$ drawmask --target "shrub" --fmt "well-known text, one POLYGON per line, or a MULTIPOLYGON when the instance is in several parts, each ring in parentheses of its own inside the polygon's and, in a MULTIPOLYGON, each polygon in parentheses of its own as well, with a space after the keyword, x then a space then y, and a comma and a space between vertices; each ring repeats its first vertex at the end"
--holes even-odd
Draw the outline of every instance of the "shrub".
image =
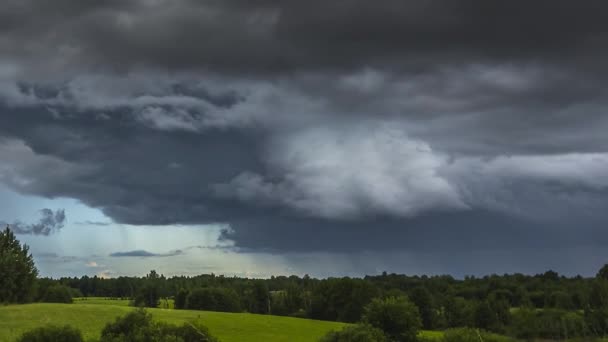
POLYGON ((493 342, 507 342, 512 341, 510 338, 492 334, 482 331, 478 329, 470 328, 452 328, 454 329, 449 329, 444 332, 443 342, 470 342, 474 341, 493 342))
POLYGON ((215 338, 211 336, 207 328, 198 322, 192 323, 186 323, 181 326, 177 326, 160 322, 154 322, 150 314, 141 308, 122 317, 117 318, 114 323, 108 323, 102 331, 100 342, 218 342, 215 338))
POLYGON ((348 326, 339 331, 332 331, 325 335, 320 341, 323 342, 383 342, 388 341, 382 331, 367 324, 357 324, 359 325, 348 326))
POLYGON ((365 307, 364 321, 372 326, 381 330, 386 334, 388 338, 394 341, 400 341, 405 342, 412 341, 416 341, 418 332, 422 326, 418 308, 406 297, 390 297, 385 299, 375 298, 370 304, 365 307))
POLYGON ((35 329, 25 333, 20 337, 18 338, 17 342, 82 342, 83 338, 80 331, 72 327, 66 325, 62 327, 56 326, 48 326, 35 329))
POLYGON ((43 295, 42 301, 48 303, 72 303, 72 291, 69 287, 62 285, 54 285, 49 287, 46 291, 44 297, 43 295))

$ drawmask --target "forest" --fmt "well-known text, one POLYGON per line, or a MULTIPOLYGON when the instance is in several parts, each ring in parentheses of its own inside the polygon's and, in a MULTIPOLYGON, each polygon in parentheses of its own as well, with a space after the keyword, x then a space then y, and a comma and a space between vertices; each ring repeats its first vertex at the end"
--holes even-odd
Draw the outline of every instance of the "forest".
POLYGON ((374 298, 407 297, 418 309, 423 330, 441 330, 458 327, 473 327, 521 338, 562 338, 580 336, 603 336, 608 333, 608 266, 603 266, 595 278, 566 277, 552 271, 536 275, 510 274, 456 279, 450 276, 411 276, 385 273, 361 278, 339 278, 317 279, 306 276, 274 276, 268 279, 250 279, 209 274, 190 277, 181 276, 168 278, 153 271, 145 277, 121 277, 110 279, 84 276, 80 278, 39 279, 39 294, 55 286, 66 286, 77 296, 132 298, 146 306, 155 306, 164 298, 174 298, 176 309, 189 309, 281 315, 353 323, 361 320, 365 308, 374 298))

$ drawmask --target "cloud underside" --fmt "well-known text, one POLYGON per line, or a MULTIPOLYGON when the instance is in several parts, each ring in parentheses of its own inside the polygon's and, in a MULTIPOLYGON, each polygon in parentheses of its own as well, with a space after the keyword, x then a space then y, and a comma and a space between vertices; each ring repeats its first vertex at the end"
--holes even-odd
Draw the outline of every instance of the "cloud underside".
MULTIPOLYGON (((257 1, 110 1, 94 4, 66 0, 50 3, 32 0, 9 2, 0 12, 0 182, 16 191, 48 197, 72 197, 101 210, 115 222, 142 225, 206 223, 229 223, 232 228, 223 234, 244 249, 289 251, 423 248, 418 241, 437 241, 433 249, 489 248, 502 245, 599 244, 608 236, 598 228, 607 217, 608 143, 606 36, 608 24, 601 15, 608 6, 605 1, 537 1, 530 3, 488 1, 386 1, 379 4, 363 1, 333 2, 257 1), (583 227, 586 234, 574 234, 573 227, 583 227)), ((121 256, 162 256, 149 251, 114 253, 121 256)))

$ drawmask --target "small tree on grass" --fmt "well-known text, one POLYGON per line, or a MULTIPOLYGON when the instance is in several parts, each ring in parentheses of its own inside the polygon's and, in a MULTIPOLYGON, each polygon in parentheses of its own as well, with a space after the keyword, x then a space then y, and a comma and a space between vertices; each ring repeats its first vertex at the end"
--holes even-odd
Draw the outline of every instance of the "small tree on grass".
POLYGON ((8 226, 0 234, 0 303, 22 303, 31 301, 33 297, 35 283, 38 272, 34 263, 33 257, 29 252, 29 248, 26 244, 22 246, 8 226))
POLYGON ((366 306, 363 320, 370 325, 383 331, 391 341, 408 342, 413 342, 417 340, 417 335, 422 326, 420 316, 418 309, 407 297, 402 296, 400 297, 391 297, 383 299, 377 298, 373 300, 370 304, 366 306))

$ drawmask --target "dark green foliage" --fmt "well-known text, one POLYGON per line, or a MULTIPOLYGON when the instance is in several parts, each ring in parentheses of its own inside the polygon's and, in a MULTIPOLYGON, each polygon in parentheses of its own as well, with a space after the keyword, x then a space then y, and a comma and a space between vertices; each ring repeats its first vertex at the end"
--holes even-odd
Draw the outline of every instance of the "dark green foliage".
POLYGON ((549 297, 548 303, 548 307, 567 310, 573 310, 575 307, 572 298, 572 296, 564 291, 554 291, 549 297))
POLYGON ((520 308, 513 314, 512 329, 511 334, 518 338, 527 340, 536 338, 538 336, 539 326, 537 319, 537 313, 536 309, 532 308, 520 308))
POLYGON ((18 338, 17 342, 82 342, 83 338, 81 332, 73 327, 67 326, 60 327, 58 326, 48 326, 44 327, 38 328, 27 332, 18 338))
POLYGON ((122 317, 117 318, 115 322, 107 324, 102 331, 100 342, 216 342, 217 340, 209 334, 208 329, 199 323, 187 323, 181 326, 177 326, 160 322, 153 321, 151 315, 141 308, 122 317))
POLYGON ((497 337, 482 331, 478 329, 470 328, 456 328, 452 329, 449 329, 444 332, 443 342, 475 342, 479 341, 488 342, 503 342, 508 341, 508 339, 497 337))
POLYGON ((175 296, 174 301, 174 308, 177 309, 184 309, 186 308, 187 298, 189 294, 189 291, 185 289, 181 288, 175 296))
POLYGON ((451 328, 469 326, 473 326, 473 313, 475 308, 473 304, 461 297, 449 297, 445 300, 443 310, 443 314, 445 321, 446 327, 451 328))
POLYGON ((435 321, 437 320, 437 316, 432 297, 431 293, 424 287, 416 287, 411 293, 409 297, 413 303, 417 306, 420 313, 422 324, 423 329, 429 330, 433 330, 435 327, 435 321))
POLYGON ((32 256, 29 252, 29 247, 26 245, 21 246, 19 242, 12 231, 7 227, 4 231, 0 232, 0 303, 24 303, 33 300, 35 287, 36 277, 38 273, 32 256))
MULTIPOLYGON (((585 320, 590 331, 593 335, 600 336, 604 336, 608 335, 608 280, 601 275, 599 272, 597 278, 592 282, 589 297, 589 304, 585 311, 585 320)), ((601 269, 605 271, 606 265, 601 269)))
POLYGON ((383 299, 377 298, 372 300, 370 304, 366 306, 363 321, 368 324, 383 331, 390 340, 403 342, 416 341, 417 334, 421 327, 420 315, 417 307, 405 297, 391 297, 383 299))
POLYGON ((516 311, 513 315, 513 321, 511 327, 511 334, 517 338, 526 339, 533 339, 538 338, 542 339, 557 340, 580 337, 585 337, 590 335, 583 315, 577 312, 552 309, 538 310, 527 308, 523 308, 516 311))
POLYGON ((270 312, 270 294, 268 286, 265 282, 258 280, 254 280, 244 292, 244 301, 248 311, 252 313, 266 314, 270 312))
POLYGON ((158 275, 154 269, 145 277, 145 284, 141 288, 136 296, 133 301, 134 306, 142 307, 155 308, 159 306, 161 295, 161 276, 158 275))
POLYGON ((368 304, 372 299, 378 295, 377 289, 371 284, 360 279, 342 278, 331 278, 319 284, 315 289, 312 297, 311 310, 311 317, 317 319, 348 322, 356 322, 360 320, 362 315, 364 306, 368 304))
POLYGON ((186 308, 193 310, 202 310, 228 312, 237 312, 241 311, 238 295, 233 290, 221 288, 200 288, 192 291, 187 297, 186 304, 186 308))
POLYGON ((601 279, 608 280, 608 264, 605 264, 598 272, 596 275, 596 278, 601 279))
POLYGON ((72 303, 72 295, 73 291, 69 287, 62 285, 54 285, 47 288, 45 293, 42 299, 43 302, 52 303, 72 303))
POLYGON ((319 341, 321 342, 383 342, 388 341, 382 331, 367 324, 356 324, 358 325, 348 326, 339 331, 334 331, 330 332, 319 341))
POLYGON ((478 303, 474 312, 474 321, 475 327, 491 331, 500 333, 504 332, 506 326, 510 321, 510 308, 508 303, 504 300, 492 298, 478 303))

